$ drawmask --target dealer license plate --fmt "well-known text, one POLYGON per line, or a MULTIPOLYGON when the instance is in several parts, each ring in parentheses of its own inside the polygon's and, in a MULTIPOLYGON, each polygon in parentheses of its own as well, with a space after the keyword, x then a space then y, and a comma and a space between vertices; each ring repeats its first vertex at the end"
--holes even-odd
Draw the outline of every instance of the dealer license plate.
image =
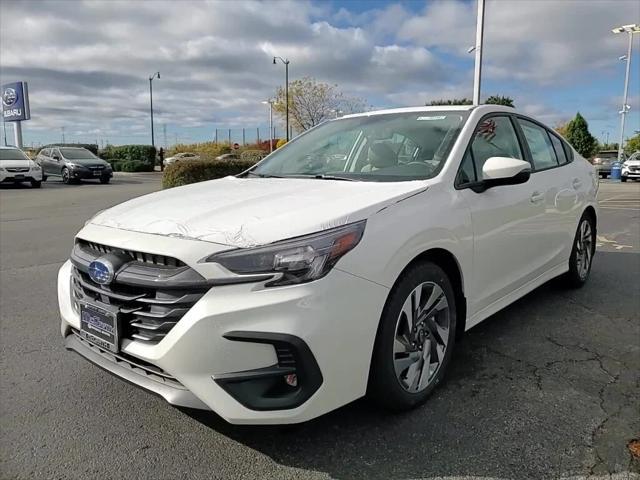
POLYGON ((87 303, 80 303, 80 315, 81 331, 87 340, 105 349, 107 349, 115 353, 119 351, 118 317, 116 313, 110 312, 94 305, 87 303))

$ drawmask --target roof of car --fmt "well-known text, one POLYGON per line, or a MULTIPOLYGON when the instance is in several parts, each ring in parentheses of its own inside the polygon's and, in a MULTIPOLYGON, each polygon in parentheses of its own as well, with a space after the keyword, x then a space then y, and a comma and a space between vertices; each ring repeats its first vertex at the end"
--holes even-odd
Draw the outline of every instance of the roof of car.
POLYGON ((515 108, 498 105, 482 105, 478 106, 470 105, 454 105, 432 106, 426 106, 408 107, 376 110, 367 112, 345 115, 339 118, 352 118, 357 117, 389 114, 402 113, 412 113, 423 112, 470 111, 476 109, 487 112, 494 111, 499 111, 514 112, 515 108))

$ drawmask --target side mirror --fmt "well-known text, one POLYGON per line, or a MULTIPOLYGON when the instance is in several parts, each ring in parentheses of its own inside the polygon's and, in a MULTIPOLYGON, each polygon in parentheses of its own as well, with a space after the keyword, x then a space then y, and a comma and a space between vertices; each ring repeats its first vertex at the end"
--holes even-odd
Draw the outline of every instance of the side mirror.
POLYGON ((482 180, 472 186, 473 190, 479 193, 495 186, 512 185, 521 184, 527 182, 530 177, 531 171, 531 164, 525 161, 508 157, 491 157, 483 164, 482 175, 482 180))

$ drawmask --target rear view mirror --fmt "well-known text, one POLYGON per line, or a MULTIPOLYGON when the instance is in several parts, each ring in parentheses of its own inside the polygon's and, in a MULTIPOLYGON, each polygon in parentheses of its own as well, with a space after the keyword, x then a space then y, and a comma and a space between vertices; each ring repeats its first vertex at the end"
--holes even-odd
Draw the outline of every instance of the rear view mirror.
POLYGON ((531 164, 525 161, 508 157, 491 157, 483 164, 482 175, 482 180, 472 186, 473 190, 479 193, 495 186, 512 185, 521 184, 527 182, 531 173, 531 164))

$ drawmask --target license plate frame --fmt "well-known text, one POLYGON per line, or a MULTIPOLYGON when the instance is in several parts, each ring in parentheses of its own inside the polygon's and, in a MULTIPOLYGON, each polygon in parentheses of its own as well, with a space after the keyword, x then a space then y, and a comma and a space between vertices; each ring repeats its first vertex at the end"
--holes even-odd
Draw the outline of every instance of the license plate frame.
POLYGON ((14 179, 19 180, 23 180, 25 179, 25 175, 21 173, 19 173, 14 175, 14 179))
POLYGON ((93 175, 94 177, 98 177, 102 176, 102 171, 98 170, 93 170, 93 175))
POLYGON ((115 353, 119 353, 120 341, 120 320, 117 312, 110 311, 88 302, 79 302, 80 314, 80 331, 86 339, 100 347, 115 353))

